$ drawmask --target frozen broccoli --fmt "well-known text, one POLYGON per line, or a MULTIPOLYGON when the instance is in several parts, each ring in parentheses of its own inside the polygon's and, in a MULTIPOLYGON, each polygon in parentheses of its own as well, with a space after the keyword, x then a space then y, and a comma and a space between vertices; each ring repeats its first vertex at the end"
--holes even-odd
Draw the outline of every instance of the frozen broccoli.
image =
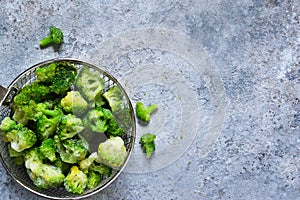
POLYGON ((65 140, 71 138, 80 132, 84 129, 83 123, 81 119, 76 117, 75 115, 69 114, 68 115, 64 115, 61 119, 60 123, 58 125, 58 130, 57 135, 59 136, 60 140, 65 140))
POLYGON ((156 135, 155 134, 147 133, 148 134, 144 134, 140 139, 140 143, 142 147, 142 148, 146 154, 146 157, 149 159, 154 151, 155 151, 155 147, 154 140, 156 139, 156 135))
POLYGON ((61 169, 62 173, 65 175, 67 175, 68 174, 70 169, 72 166, 72 164, 64 162, 59 158, 61 157, 57 157, 56 161, 53 163, 53 165, 61 169))
POLYGON ((39 67, 35 70, 35 73, 37 77, 37 81, 39 82, 46 83, 46 84, 51 83, 52 79, 55 75, 56 71, 56 68, 57 64, 55 63, 51 63, 51 64, 47 66, 39 67))
POLYGON ((61 105, 64 110, 68 113, 72 113, 76 115, 79 115, 84 113, 88 108, 88 104, 85 100, 81 95, 79 91, 69 91, 65 97, 61 99, 61 105))
POLYGON ((56 142, 57 146, 57 150, 59 154, 62 161, 68 163, 73 164, 77 163, 86 158, 86 157, 88 153, 88 145, 85 140, 73 138, 72 139, 68 139, 61 141, 57 135, 53 137, 54 138, 56 142))
POLYGON ((82 172, 87 173, 89 171, 89 167, 93 165, 91 164, 95 163, 93 162, 98 159, 98 155, 97 152, 95 152, 91 154, 90 153, 89 157, 85 158, 84 160, 80 161, 79 166, 81 171, 84 171, 82 172))
POLYGON ((123 98, 123 94, 121 90, 118 86, 114 86, 108 89, 103 95, 106 99, 108 102, 112 112, 123 109, 122 108, 123 98))
POLYGON ((4 132, 8 132, 15 128, 15 127, 17 124, 16 122, 9 117, 5 117, 2 121, 0 128, 0 130, 4 132))
POLYGON ((97 71, 91 71, 91 69, 87 67, 85 67, 81 69, 75 83, 76 86, 84 97, 89 103, 94 103, 96 95, 100 93, 103 93, 104 89, 104 80, 100 77, 100 73, 97 71))
POLYGON ((78 167, 74 165, 75 166, 72 166, 70 171, 68 175, 65 177, 64 184, 66 190, 75 194, 82 194, 84 191, 86 187, 88 182, 88 178, 86 174, 81 171, 80 171, 78 167))
POLYGON ((26 153, 25 158, 25 167, 27 168, 27 172, 30 178, 36 186, 43 189, 47 189, 56 187, 61 185, 63 182, 65 178, 60 168, 53 165, 43 163, 43 155, 40 153, 39 148, 32 148, 26 153))
POLYGON ((28 118, 25 114, 24 110, 21 109, 23 108, 15 108, 14 112, 13 110, 13 115, 12 117, 14 121, 15 119, 15 121, 24 125, 27 125, 29 119, 28 118))
POLYGON ((109 121, 114 117, 109 109, 101 108, 101 107, 89 111, 86 115, 83 120, 84 125, 89 129, 95 132, 102 133, 104 133, 109 127, 109 121))
POLYGON ((146 106, 141 102, 137 102, 136 105, 136 115, 138 119, 145 122, 149 122, 151 113, 155 111, 156 109, 157 111, 158 106, 157 104, 153 104, 148 106, 146 106))
POLYGON ((88 185, 86 185, 88 189, 93 189, 97 187, 101 181, 101 174, 100 174, 97 172, 93 171, 89 171, 87 174, 87 180, 88 178, 87 184, 88 185))
POLYGON ((39 44, 40 42, 40 47, 43 48, 51 44, 55 44, 58 45, 62 44, 64 36, 63 37, 63 33, 61 29, 54 26, 50 26, 49 29, 50 34, 41 40, 40 40, 39 44))
POLYGON ((18 124, 14 126, 14 128, 7 132, 2 133, 5 135, 5 140, 10 143, 11 146, 15 151, 20 152, 31 147, 36 143, 37 139, 37 138, 34 132, 21 124, 18 124))
POLYGON ((52 162, 53 162, 57 159, 56 156, 56 143, 54 139, 50 138, 49 138, 45 140, 44 140, 39 148, 40 153, 46 158, 50 160, 52 162))
POLYGON ((128 154, 124 145, 124 141, 119 137, 111 137, 104 142, 99 144, 98 149, 98 156, 99 156, 98 160, 102 163, 110 167, 115 168, 119 167, 124 164, 128 154))
POLYGON ((8 145, 9 156, 13 159, 16 165, 23 165, 24 163, 24 152, 26 151, 19 152, 15 151, 11 146, 12 145, 8 145))
POLYGON ((56 65, 55 76, 51 78, 51 83, 50 87, 53 92, 57 94, 65 94, 70 88, 74 83, 77 75, 77 68, 72 64, 66 61, 60 61, 62 62, 57 62, 56 65))
POLYGON ((93 163, 90 167, 90 171, 94 171, 99 173, 104 176, 109 177, 112 173, 112 168, 103 164, 102 163, 98 164, 93 163))
POLYGON ((109 136, 107 137, 113 136, 117 137, 116 136, 122 137, 125 133, 124 130, 120 127, 119 127, 118 123, 114 117, 112 117, 108 122, 108 127, 105 133, 109 136))

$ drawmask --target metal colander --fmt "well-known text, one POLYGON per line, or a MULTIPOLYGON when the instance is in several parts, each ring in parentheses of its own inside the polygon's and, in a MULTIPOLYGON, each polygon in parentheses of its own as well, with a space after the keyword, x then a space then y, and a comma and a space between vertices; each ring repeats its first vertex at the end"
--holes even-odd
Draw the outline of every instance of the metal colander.
POLYGON ((15 181, 28 190, 40 196, 52 199, 78 199, 85 198, 99 192, 115 180, 124 168, 128 160, 133 148, 136 134, 136 126, 133 108, 128 96, 123 88, 115 78, 104 70, 94 65, 80 60, 66 58, 64 59, 54 59, 42 62, 31 67, 25 71, 14 80, 7 89, 0 87, 0 123, 6 116, 12 116, 12 104, 14 96, 25 86, 36 80, 35 70, 39 67, 48 65, 53 62, 67 61, 75 65, 80 70, 84 66, 86 66, 100 72, 101 76, 105 81, 105 90, 106 90, 115 85, 119 86, 123 93, 123 107, 127 109, 129 117, 122 119, 117 119, 120 126, 126 127, 126 132, 123 138, 128 155, 123 165, 117 169, 113 169, 111 176, 103 179, 97 187, 91 190, 86 190, 83 194, 79 195, 73 194, 66 191, 63 186, 53 189, 44 190, 36 187, 30 179, 27 173, 24 165, 19 166, 15 164, 13 160, 10 158, 8 150, 8 144, 4 142, 2 136, 0 136, 0 155, 2 163, 5 168, 15 181))

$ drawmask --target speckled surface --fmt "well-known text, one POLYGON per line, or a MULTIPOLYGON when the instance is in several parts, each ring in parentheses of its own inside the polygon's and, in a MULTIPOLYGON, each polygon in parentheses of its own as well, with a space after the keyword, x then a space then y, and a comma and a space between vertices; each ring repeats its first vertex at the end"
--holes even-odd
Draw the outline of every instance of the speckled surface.
MULTIPOLYGON (((291 200, 300 199, 300 20, 300 0, 252 0, 148 1, 100 1, 96 0, 82 1, 46 1, 0 0, 0 84, 7 87, 16 76, 30 66, 44 60, 59 57, 70 57, 82 59, 106 66, 108 71, 117 77, 127 90, 134 104, 138 99, 147 102, 158 101, 161 107, 155 115, 148 127, 138 126, 138 136, 147 131, 154 131, 158 136, 157 151, 150 161, 145 160, 137 143, 128 166, 115 182, 107 188, 88 199, 209 199, 278 199, 291 200), (38 42, 47 32, 50 25, 58 26, 65 32, 64 45, 58 50, 51 48, 40 50, 38 42)), ((0 171, 0 199, 40 199, 39 197, 21 188, 1 166, 0 171)))

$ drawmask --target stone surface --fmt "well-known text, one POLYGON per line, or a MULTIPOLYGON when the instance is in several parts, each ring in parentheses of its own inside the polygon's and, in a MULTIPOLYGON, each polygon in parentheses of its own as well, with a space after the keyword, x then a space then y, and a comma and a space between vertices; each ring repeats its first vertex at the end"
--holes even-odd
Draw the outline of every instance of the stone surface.
MULTIPOLYGON (((105 1, 91 0, 87 1, 71 0, 57 1, 1 0, 0 13, 0 84, 7 87, 14 78, 28 67, 41 61, 58 57, 70 57, 82 59, 106 66, 108 71, 117 77, 127 90, 133 103, 139 100, 149 103, 156 101, 161 105, 148 127, 138 125, 137 139, 148 130, 158 134, 156 154, 147 162, 137 143, 130 161, 122 174, 108 188, 88 199, 268 199, 284 199, 291 200, 300 199, 300 27, 300 0, 248 0, 236 1, 232 0, 168 1, 105 1), (52 47, 40 50, 38 41, 46 35, 51 24, 60 27, 65 34, 64 45, 58 50, 52 47)), ((42 199, 22 188, 0 167, 0 199, 42 199)))

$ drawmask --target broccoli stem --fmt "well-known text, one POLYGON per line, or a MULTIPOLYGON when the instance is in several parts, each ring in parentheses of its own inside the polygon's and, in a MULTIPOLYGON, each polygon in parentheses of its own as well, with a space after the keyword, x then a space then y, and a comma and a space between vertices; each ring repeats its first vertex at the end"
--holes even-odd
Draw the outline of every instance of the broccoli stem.
POLYGON ((51 42, 52 44, 52 38, 49 34, 48 36, 41 40, 40 41, 40 46, 43 47, 44 47, 50 44, 51 42))
POLYGON ((154 104, 147 106, 147 110, 149 111, 149 113, 155 112, 153 111, 157 110, 158 106, 157 104, 154 104))

